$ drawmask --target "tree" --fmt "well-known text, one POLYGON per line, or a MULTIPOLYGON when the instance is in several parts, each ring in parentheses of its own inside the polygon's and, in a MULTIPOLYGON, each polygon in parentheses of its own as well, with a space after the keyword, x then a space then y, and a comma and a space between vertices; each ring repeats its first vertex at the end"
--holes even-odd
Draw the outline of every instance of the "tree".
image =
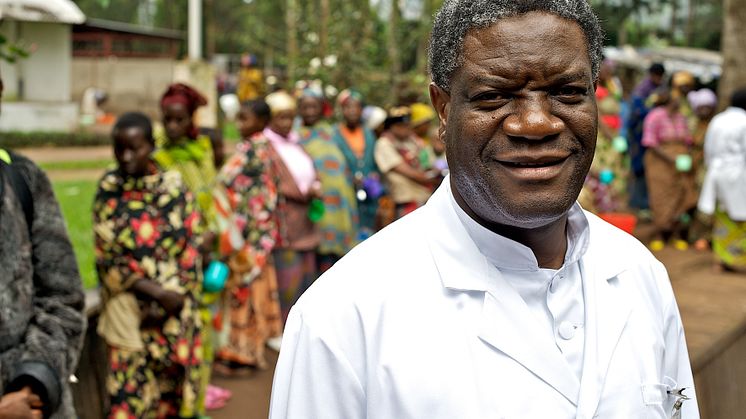
POLYGON ((727 103, 732 93, 737 89, 746 87, 746 54, 743 53, 743 46, 746 45, 746 8, 743 7, 742 0, 724 0, 723 9, 723 32, 722 37, 723 71, 719 86, 719 94, 722 108, 727 103))

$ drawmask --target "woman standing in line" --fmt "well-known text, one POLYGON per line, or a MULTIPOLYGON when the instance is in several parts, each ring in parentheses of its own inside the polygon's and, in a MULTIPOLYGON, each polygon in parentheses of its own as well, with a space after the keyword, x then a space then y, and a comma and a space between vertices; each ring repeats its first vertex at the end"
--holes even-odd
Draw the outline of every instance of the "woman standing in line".
POLYGON ((301 144, 312 159, 321 185, 321 200, 324 205, 324 211, 316 223, 320 232, 320 243, 317 250, 317 262, 320 275, 329 269, 357 244, 359 227, 357 201, 353 184, 353 177, 345 156, 331 137, 331 128, 321 118, 323 107, 323 96, 319 93, 307 88, 301 95, 299 102, 303 125, 299 130, 301 144))
POLYGON ((375 159, 375 149, 376 139, 373 133, 362 124, 363 96, 355 90, 348 89, 341 92, 336 100, 341 110, 343 121, 334 127, 332 138, 346 158, 347 164, 353 175, 353 181, 357 202, 360 232, 358 238, 363 241, 377 230, 376 215, 379 204, 379 198, 382 193, 381 178, 375 159))
POLYGON ((657 230, 650 246, 651 250, 658 251, 662 249, 668 240, 677 235, 674 244, 677 249, 684 250, 688 249, 687 237, 688 225, 697 203, 698 195, 692 171, 692 160, 690 152, 692 141, 692 136, 688 126, 688 121, 680 111, 681 97, 672 97, 667 90, 658 90, 657 94, 656 107, 644 119, 642 144, 648 149, 644 159, 647 185, 654 224, 657 230))
MULTIPOLYGON (((187 85, 179 83, 170 86, 161 98, 164 132, 156 139, 159 147, 153 154, 154 160, 166 170, 175 170, 180 173, 189 191, 195 196, 197 207, 202 216, 202 227, 205 231, 201 250, 203 254, 211 254, 215 249, 216 214, 213 199, 216 172, 211 140, 209 136, 200 134, 194 120, 194 114, 198 108, 207 104, 206 100, 199 92, 187 85)), ((207 407, 215 407, 217 402, 205 407, 214 354, 215 338, 212 325, 212 312, 219 296, 217 292, 208 293, 204 292, 200 304, 200 311, 202 318, 202 340, 204 347, 204 360, 202 374, 203 382, 198 394, 198 412, 203 415, 207 407)), ((223 394, 228 398, 228 393, 213 390, 213 394, 223 394)), ((201 270, 206 267, 204 261, 200 261, 201 270)), ((221 397, 211 397, 209 401, 217 400, 221 397)))
POLYGON ((243 105, 237 116, 237 125, 243 141, 237 145, 235 152, 220 171, 215 197, 220 235, 220 254, 228 260, 231 272, 227 289, 225 311, 227 322, 222 323, 229 328, 227 344, 216 355, 231 367, 257 367, 264 370, 268 365, 264 353, 264 348, 270 338, 280 336, 282 331, 277 278, 271 253, 278 238, 276 217, 277 201, 277 183, 271 169, 268 141, 261 134, 270 120, 270 109, 263 100, 254 100, 243 105))
POLYGON ((283 323, 292 306, 317 277, 316 252, 320 239, 317 227, 311 219, 309 212, 313 200, 319 198, 321 192, 313 161, 300 144, 300 136, 292 129, 297 110, 296 100, 286 92, 280 91, 267 96, 266 101, 271 111, 271 120, 261 135, 268 143, 272 170, 277 178, 278 200, 277 217, 279 236, 273 255, 277 272, 283 323))
POLYGON ((179 172, 165 172, 150 157, 154 142, 150 121, 143 114, 131 113, 122 116, 113 128, 114 152, 119 167, 105 174, 100 182, 93 207, 96 263, 102 290, 103 307, 97 331, 108 345, 110 372, 107 387, 110 397, 109 418, 132 417, 153 418, 194 417, 197 413, 197 394, 201 383, 200 366, 202 362, 201 321, 197 308, 201 290, 201 274, 197 246, 199 226, 199 212, 195 211, 192 196, 183 185, 179 172))

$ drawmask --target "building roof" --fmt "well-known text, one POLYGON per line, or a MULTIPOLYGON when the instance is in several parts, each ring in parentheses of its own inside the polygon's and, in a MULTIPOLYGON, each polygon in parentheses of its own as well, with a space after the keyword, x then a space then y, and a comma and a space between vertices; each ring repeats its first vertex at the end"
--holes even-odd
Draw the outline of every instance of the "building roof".
POLYGON ((21 21, 36 22, 51 22, 73 24, 78 24, 84 22, 86 18, 84 14, 73 1, 69 0, 0 0, 0 19, 9 19, 21 21))
POLYGON ((95 19, 89 18, 83 23, 75 26, 74 31, 78 33, 83 32, 109 32, 133 35, 138 35, 155 38, 175 40, 184 40, 186 36, 183 31, 157 28, 152 28, 138 25, 121 22, 99 19, 95 19))

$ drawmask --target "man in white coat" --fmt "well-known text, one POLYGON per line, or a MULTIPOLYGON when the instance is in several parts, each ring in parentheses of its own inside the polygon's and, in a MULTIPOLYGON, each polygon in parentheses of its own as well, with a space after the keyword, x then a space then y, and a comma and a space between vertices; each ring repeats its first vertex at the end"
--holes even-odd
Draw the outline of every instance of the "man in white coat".
POLYGON ((362 243, 312 286, 293 308, 287 323, 272 394, 270 418, 362 419, 595 418, 699 418, 681 319, 665 268, 636 239, 583 211, 575 202, 593 158, 598 119, 594 88, 600 65, 603 34, 587 0, 446 0, 436 17, 430 46, 431 98, 440 120, 440 134, 445 141, 451 174, 425 206, 362 243))

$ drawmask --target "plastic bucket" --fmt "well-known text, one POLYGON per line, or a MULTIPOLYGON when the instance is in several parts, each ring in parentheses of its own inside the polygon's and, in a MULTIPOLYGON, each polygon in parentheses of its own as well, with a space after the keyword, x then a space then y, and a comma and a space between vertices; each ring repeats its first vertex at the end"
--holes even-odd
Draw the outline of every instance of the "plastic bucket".
POLYGON ((602 213, 597 215, 605 221, 630 234, 633 234, 637 224, 638 220, 636 216, 632 214, 622 213, 602 213))

